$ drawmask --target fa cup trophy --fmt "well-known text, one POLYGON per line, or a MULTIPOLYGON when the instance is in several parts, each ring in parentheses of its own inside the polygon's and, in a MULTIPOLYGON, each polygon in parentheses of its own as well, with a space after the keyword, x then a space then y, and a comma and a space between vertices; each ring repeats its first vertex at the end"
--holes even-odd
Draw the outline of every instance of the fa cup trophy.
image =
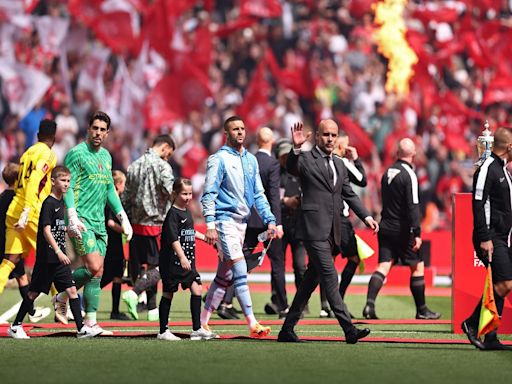
POLYGON ((487 119, 484 124, 484 129, 481 136, 478 137, 477 142, 477 147, 479 159, 475 164, 477 167, 481 166, 486 159, 490 156, 494 140, 494 138, 491 133, 489 129, 489 124, 487 119))

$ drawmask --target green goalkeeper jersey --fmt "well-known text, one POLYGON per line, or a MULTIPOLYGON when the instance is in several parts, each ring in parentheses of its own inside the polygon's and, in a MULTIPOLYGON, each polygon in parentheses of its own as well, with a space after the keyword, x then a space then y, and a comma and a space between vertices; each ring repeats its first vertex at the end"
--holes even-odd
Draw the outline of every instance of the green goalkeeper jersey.
POLYGON ((119 198, 115 190, 112 174, 112 159, 110 154, 106 149, 101 148, 97 151, 86 142, 82 142, 70 150, 67 154, 64 161, 65 166, 71 171, 71 181, 69 189, 64 198, 66 208, 75 208, 79 217, 87 228, 97 233, 106 233, 104 212, 107 202, 116 215, 123 209, 119 198))

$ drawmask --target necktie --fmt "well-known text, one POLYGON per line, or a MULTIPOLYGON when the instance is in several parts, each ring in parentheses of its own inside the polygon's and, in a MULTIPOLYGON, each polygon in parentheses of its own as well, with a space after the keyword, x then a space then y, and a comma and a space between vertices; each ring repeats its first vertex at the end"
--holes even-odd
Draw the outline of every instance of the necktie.
POLYGON ((326 157, 327 163, 327 168, 330 182, 334 185, 334 173, 330 163, 332 160, 328 157, 326 157))

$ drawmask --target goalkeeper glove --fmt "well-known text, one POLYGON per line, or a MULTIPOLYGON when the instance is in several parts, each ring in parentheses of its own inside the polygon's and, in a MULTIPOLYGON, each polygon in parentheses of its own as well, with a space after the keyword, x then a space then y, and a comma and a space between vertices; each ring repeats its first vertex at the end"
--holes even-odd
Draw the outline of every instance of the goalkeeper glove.
POLYGON ((125 211, 123 210, 116 215, 121 225, 123 232, 126 236, 126 241, 130 241, 133 235, 133 230, 125 211))
POLYGON ((70 208, 67 210, 68 220, 68 235, 73 238, 76 238, 81 239, 82 237, 81 233, 87 231, 87 229, 81 220, 79 219, 75 208, 70 208))

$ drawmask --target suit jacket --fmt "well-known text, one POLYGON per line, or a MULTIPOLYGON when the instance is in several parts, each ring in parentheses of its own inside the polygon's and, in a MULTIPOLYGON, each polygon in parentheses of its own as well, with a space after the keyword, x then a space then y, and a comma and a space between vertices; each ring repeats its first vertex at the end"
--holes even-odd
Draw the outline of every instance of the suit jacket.
POLYGON ((288 172, 300 178, 302 191, 301 207, 303 212, 304 226, 303 240, 310 241, 322 241, 327 240, 333 231, 335 244, 339 246, 341 238, 341 215, 344 200, 358 217, 363 220, 370 215, 350 186, 348 171, 340 158, 333 155, 333 159, 337 174, 337 181, 334 186, 329 179, 326 161, 316 146, 311 151, 295 154, 293 148, 288 156, 287 165, 288 172))
MULTIPOLYGON (((262 151, 258 151, 255 155, 258 163, 259 171, 265 195, 270 205, 271 211, 274 215, 276 219, 276 225, 281 225, 281 215, 280 192, 280 166, 278 160, 262 151)), ((251 210, 251 215, 248 222, 248 227, 255 228, 266 228, 261 218, 253 206, 251 210)))

